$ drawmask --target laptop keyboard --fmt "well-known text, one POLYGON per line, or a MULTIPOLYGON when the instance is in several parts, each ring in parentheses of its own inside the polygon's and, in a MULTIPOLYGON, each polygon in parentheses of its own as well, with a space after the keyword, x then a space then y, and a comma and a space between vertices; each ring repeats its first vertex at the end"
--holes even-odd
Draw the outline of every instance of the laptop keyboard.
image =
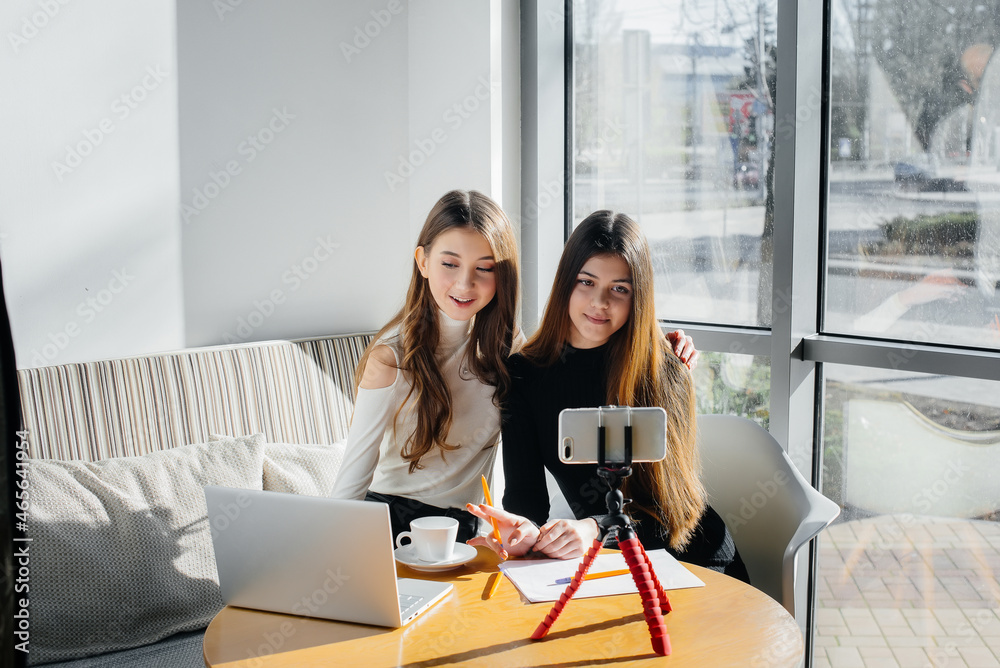
POLYGON ((419 605, 423 599, 423 597, 403 594, 399 594, 399 602, 402 619, 406 619, 412 609, 419 605))

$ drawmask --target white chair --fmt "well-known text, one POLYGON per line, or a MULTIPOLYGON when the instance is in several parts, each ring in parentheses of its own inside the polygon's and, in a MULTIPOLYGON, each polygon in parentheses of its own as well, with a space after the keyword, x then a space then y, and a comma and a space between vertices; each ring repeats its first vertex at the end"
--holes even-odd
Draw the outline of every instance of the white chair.
POLYGON ((795 600, 796 555, 800 548, 824 529, 840 514, 838 505, 815 490, 797 469, 778 443, 768 432, 750 420, 730 415, 699 415, 697 419, 699 448, 702 462, 702 480, 707 490, 709 503, 725 521, 748 571, 752 585, 766 593, 780 603, 794 616, 795 600))

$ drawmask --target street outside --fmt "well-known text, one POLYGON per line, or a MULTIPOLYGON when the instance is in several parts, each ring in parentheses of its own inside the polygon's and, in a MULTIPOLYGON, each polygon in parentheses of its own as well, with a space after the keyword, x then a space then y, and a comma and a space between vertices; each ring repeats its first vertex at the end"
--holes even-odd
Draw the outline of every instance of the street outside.
MULTIPOLYGON (((1000 298, 977 285, 974 258, 925 255, 897 256, 891 264, 870 254, 870 249, 885 239, 881 225, 893 218, 976 212, 983 195, 971 192, 924 192, 896 183, 891 164, 864 170, 851 164, 850 169, 835 165, 831 171, 827 210, 826 332, 1000 348, 1000 298), (915 305, 893 321, 882 322, 876 332, 863 329, 870 324, 862 319, 890 297, 914 285, 922 276, 944 270, 956 281, 945 297, 915 305)), ((757 299, 761 242, 765 211, 761 191, 738 190, 716 177, 716 184, 675 179, 647 180, 641 194, 643 215, 634 215, 640 195, 628 181, 578 179, 576 207, 578 213, 604 207, 630 213, 639 220, 650 242, 657 278, 657 311, 662 318, 758 327, 757 299)), ((837 367, 838 381, 951 402, 1000 407, 1000 395, 995 382, 858 367, 837 367)))

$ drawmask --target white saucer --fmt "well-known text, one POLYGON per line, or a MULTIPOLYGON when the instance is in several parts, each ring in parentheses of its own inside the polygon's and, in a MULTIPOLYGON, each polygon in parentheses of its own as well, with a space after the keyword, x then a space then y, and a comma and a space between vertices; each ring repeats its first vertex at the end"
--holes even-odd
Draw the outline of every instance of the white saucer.
POLYGON ((421 560, 417 555, 412 543, 404 545, 394 550, 394 556, 396 561, 418 571, 432 572, 450 570, 461 566, 472 560, 477 554, 476 548, 457 541, 454 546, 452 559, 442 562, 430 562, 421 560))

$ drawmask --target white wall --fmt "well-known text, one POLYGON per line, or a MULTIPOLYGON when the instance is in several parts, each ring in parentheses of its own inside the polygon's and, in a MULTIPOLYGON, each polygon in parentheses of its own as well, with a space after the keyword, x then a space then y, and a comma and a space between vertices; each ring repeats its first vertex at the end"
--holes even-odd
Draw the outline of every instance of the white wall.
MULTIPOLYGON (((19 368, 226 342, 297 337, 377 329, 402 303, 416 234, 433 202, 449 188, 477 188, 509 205, 518 188, 502 189, 518 166, 517 122, 503 93, 516 88, 516 3, 493 0, 323 2, 319 0, 248 2, 185 0, 156 3, 105 2, 61 5, 58 14, 18 55, 4 57, 2 73, 32 100, 4 99, 4 144, 16 158, 3 162, 4 181, 0 247, 19 368), (54 180, 49 162, 85 128, 96 125, 115 96, 142 82, 144 67, 169 58, 169 75, 64 184, 54 180), (108 287, 113 270, 125 267, 135 278, 89 323, 74 313, 81 300, 108 287), (33 356, 74 318, 82 330, 51 358, 33 356)), ((37 4, 18 2, 0 13, 5 27, 15 30, 21 18, 39 9, 37 4)))
POLYGON ((5 93, 0 101, 0 184, 0 259, 19 368, 183 346, 183 313, 181 295, 180 236, 175 209, 178 200, 177 85, 173 1, 102 0, 98 3, 69 3, 8 0, 0 7, 0 24, 4 37, 0 50, 0 75, 5 93))
POLYGON ((186 205, 183 233, 186 327, 188 345, 376 330, 400 306, 409 275, 414 238, 433 202, 448 189, 459 187, 493 192, 500 187, 492 172, 491 127, 500 121, 489 113, 496 96, 491 94, 490 2, 439 1, 339 3, 319 2, 243 4, 219 21, 211 5, 194 0, 179 3, 181 155, 181 185, 186 205), (228 163, 236 173, 202 211, 195 206, 196 189, 204 190, 228 163), (295 118, 274 123, 281 132, 268 132, 274 109, 295 118), (256 135, 264 149, 257 152, 247 138, 256 135))

